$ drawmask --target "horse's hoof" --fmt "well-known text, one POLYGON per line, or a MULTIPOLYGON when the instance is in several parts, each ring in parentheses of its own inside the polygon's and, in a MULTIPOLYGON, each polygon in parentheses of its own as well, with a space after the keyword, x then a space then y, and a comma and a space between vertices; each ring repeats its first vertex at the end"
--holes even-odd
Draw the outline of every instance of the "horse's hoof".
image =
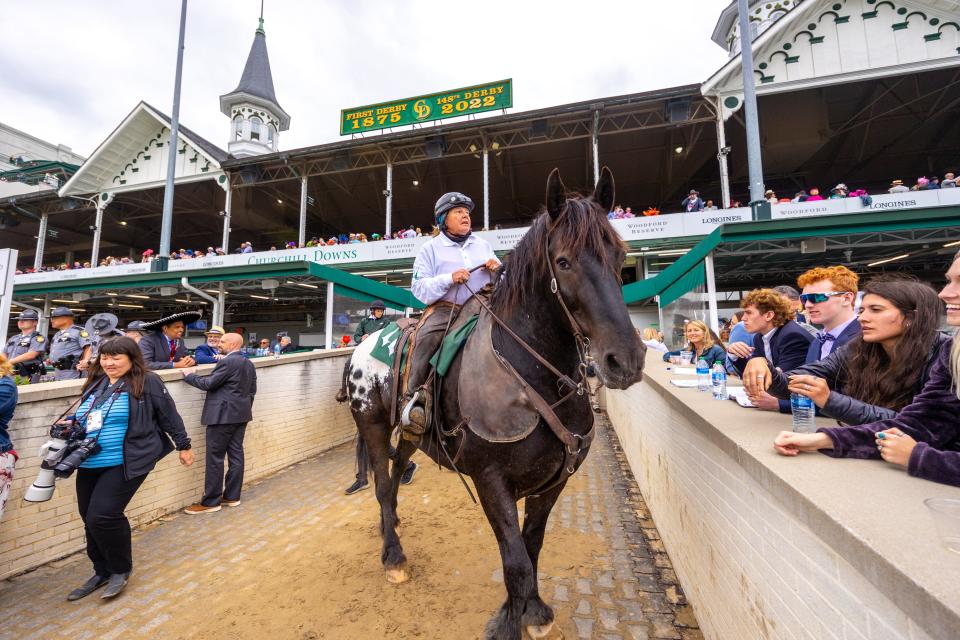
POLYGON ((529 636, 535 640, 547 639, 552 640, 563 640, 564 636, 559 627, 555 627, 554 621, 544 625, 535 625, 527 626, 526 630, 529 636))
POLYGON ((410 576, 406 566, 401 565, 393 568, 389 568, 385 570, 385 573, 387 581, 392 584, 401 584, 407 582, 410 576))

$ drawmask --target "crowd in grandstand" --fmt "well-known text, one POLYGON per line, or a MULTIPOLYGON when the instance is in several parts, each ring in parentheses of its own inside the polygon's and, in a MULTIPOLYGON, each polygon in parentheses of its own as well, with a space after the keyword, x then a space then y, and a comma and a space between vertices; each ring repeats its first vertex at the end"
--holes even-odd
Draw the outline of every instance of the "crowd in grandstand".
MULTIPOLYGON (((420 228, 412 226, 388 234, 355 232, 338 234, 326 238, 315 236, 305 243, 304 247, 313 247, 363 243, 399 239, 408 239, 429 235, 432 230, 425 232, 420 228)), ((772 188, 765 191, 764 198, 772 204, 810 202, 851 197, 859 197, 869 206, 871 196, 866 189, 851 189, 844 183, 838 183, 826 197, 821 194, 819 188, 815 186, 797 191, 792 198, 780 197, 772 188)), ((957 187, 957 179, 954 172, 946 172, 942 181, 937 176, 917 178, 913 186, 908 187, 899 179, 893 180, 887 190, 891 194, 914 191, 921 191, 957 187)), ((695 212, 717 210, 718 206, 711 199, 703 200, 697 190, 692 189, 680 203, 680 212, 695 212)), ((191 259, 226 254, 221 247, 209 246, 205 249, 181 249, 171 252, 169 260, 191 259)), ((651 206, 637 213, 629 206, 616 205, 608 214, 608 219, 630 219, 636 217, 661 215, 660 209, 651 206)), ((39 271, 43 272, 91 268, 91 262, 72 261, 42 267, 39 271)), ((133 258, 107 256, 97 266, 111 266, 137 262, 133 258)), ((271 251, 304 248, 292 240, 280 245, 271 245, 266 249, 271 251)), ((150 262, 157 257, 156 250, 148 249, 141 253, 140 262, 150 262)), ((233 253, 249 253, 255 251, 251 242, 242 242, 233 253)), ((741 201, 731 200, 731 208, 742 207, 741 201)), ((19 273, 35 273, 32 267, 16 271, 19 273)))

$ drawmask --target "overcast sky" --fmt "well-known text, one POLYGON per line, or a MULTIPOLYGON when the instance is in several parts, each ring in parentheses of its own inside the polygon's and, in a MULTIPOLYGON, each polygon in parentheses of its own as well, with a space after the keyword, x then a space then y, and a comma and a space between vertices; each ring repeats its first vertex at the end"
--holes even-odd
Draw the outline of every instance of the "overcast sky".
MULTIPOLYGON (((265 29, 276 91, 281 106, 292 116, 291 129, 280 136, 280 149, 289 149, 338 140, 339 109, 509 78, 514 81, 514 111, 705 81, 728 57, 709 37, 726 0, 620 0, 561 1, 487 0, 480 2, 265 0, 265 29)), ((167 114, 171 111, 180 2, 175 0, 141 2, 97 0, 52 0, 32 2, 5 0, 0 11, 0 41, 3 45, 0 79, 0 121, 50 142, 65 144, 88 156, 142 98, 167 114)), ((218 97, 236 87, 257 25, 260 0, 192 0, 188 9, 180 122, 225 149, 230 121, 219 110, 218 97)))

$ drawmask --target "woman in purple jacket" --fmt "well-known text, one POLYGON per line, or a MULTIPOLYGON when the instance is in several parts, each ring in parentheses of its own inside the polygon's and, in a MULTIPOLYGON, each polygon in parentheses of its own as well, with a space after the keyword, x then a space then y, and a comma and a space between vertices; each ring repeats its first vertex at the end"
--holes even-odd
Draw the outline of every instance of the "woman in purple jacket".
MULTIPOLYGON (((777 437, 773 445, 780 455, 794 456, 802 452, 820 451, 833 457, 880 458, 892 464, 905 468, 910 475, 960 487, 960 360, 960 340, 955 339, 950 350, 943 349, 922 392, 895 417, 854 427, 820 429, 814 434, 801 434, 783 431, 777 437)), ((947 283, 938 296, 946 303, 947 322, 952 326, 960 327, 960 253, 959 251, 946 275, 947 283)))

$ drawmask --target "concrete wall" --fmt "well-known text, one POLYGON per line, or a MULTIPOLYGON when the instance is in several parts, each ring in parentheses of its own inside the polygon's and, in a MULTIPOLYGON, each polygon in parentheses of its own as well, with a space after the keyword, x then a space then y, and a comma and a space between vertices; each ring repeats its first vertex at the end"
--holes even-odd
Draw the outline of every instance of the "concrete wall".
MULTIPOLYGON (((245 481, 250 482, 352 439, 356 430, 347 405, 336 404, 334 397, 340 386, 342 368, 352 349, 326 353, 297 354, 257 360, 258 390, 253 409, 254 419, 248 426, 245 438, 245 481)), ((48 438, 49 426, 76 396, 81 383, 71 381, 20 387, 20 398, 10 434, 21 458, 16 467, 12 491, 0 527, 0 579, 30 569, 84 547, 84 530, 77 510, 73 478, 58 482, 53 500, 32 504, 21 500, 26 489, 34 480, 39 469, 38 449, 48 438)), ((197 461, 190 468, 180 465, 176 453, 168 455, 153 470, 128 507, 127 515, 135 527, 200 500, 204 480, 205 429, 198 422, 205 394, 183 383, 180 372, 162 372, 191 438, 197 461)), ((213 365, 201 367, 201 372, 213 369, 213 365)))
POLYGON ((790 428, 790 416, 740 408, 733 402, 714 401, 709 394, 671 386, 665 364, 649 357, 644 381, 625 391, 606 391, 604 402, 685 591, 694 606, 705 637, 720 640, 769 638, 830 640, 960 638, 960 557, 943 548, 922 500, 929 497, 960 497, 960 489, 916 479, 881 461, 837 460, 815 453, 787 459, 776 454, 771 445, 777 432, 790 428))

